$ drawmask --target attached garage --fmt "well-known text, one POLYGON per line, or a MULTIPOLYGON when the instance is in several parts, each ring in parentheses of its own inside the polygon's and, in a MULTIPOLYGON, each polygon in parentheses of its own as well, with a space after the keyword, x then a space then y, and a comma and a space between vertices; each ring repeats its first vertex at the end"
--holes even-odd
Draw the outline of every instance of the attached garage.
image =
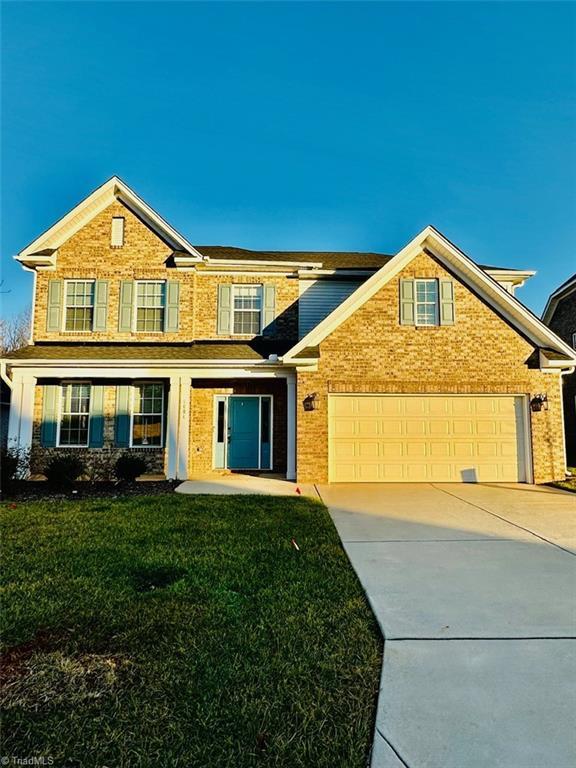
POLYGON ((526 482, 529 478, 529 464, 526 397, 519 395, 393 395, 343 394, 329 396, 329 481, 335 482, 526 482))

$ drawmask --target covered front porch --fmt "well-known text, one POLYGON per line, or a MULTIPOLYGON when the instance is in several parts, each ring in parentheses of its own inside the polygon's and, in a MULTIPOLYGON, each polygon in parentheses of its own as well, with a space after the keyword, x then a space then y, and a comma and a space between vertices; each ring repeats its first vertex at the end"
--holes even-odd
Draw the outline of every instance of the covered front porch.
POLYGON ((125 451, 153 451, 160 461, 167 479, 186 480, 200 475, 239 472, 267 473, 293 480, 296 476, 295 423, 295 371, 265 362, 253 365, 222 366, 142 367, 135 365, 91 366, 70 362, 69 366, 51 365, 14 367, 12 371, 12 394, 8 438, 10 446, 39 453, 74 449, 89 453, 114 448, 125 451), (128 404, 124 423, 120 418, 119 405, 124 392, 143 382, 160 385, 163 394, 155 399, 163 403, 162 414, 155 417, 154 428, 158 427, 162 436, 146 449, 142 440, 139 445, 129 434, 139 426, 128 404), (84 413, 78 416, 87 436, 84 444, 78 446, 66 445, 59 439, 62 410, 58 408, 59 388, 79 382, 87 404, 84 413), (42 441, 47 385, 54 401, 51 423, 55 437, 49 449, 42 441), (118 439, 121 422, 130 431, 121 444, 118 439), (94 432, 100 436, 96 443, 92 438, 94 432))

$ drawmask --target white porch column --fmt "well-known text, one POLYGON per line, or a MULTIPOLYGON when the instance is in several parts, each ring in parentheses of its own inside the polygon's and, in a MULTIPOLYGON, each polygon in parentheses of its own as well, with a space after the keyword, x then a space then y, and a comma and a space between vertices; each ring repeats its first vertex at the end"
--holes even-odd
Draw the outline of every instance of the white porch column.
POLYGON ((287 378, 286 382, 287 388, 287 463, 286 476, 288 480, 296 480, 296 373, 291 373, 287 378))
POLYGON ((177 465, 177 478, 185 481, 188 477, 189 443, 190 437, 190 410, 191 388, 191 378, 183 375, 180 379, 180 397, 179 420, 178 446, 177 465))
POLYGON ((32 442, 35 387, 37 379, 32 376, 15 374, 13 381, 9 416, 8 437, 8 447, 23 450, 30 450, 32 442))
POLYGON ((188 476, 189 438, 190 420, 190 394, 191 378, 187 376, 171 376, 170 381, 170 388, 168 398, 166 442, 167 452, 167 478, 185 480, 188 476))
POLYGON ((175 376, 170 378, 170 387, 168 395, 167 423, 166 438, 167 460, 167 469, 166 473, 168 479, 177 479, 178 453, 178 436, 180 401, 180 376, 175 376))

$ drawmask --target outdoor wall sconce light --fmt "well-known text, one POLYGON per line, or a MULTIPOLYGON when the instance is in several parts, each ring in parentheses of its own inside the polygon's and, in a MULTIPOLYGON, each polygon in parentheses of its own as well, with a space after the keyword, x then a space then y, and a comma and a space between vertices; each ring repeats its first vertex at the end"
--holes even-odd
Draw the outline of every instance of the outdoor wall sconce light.
POLYGON ((311 393, 306 396, 303 401, 303 406, 305 411, 312 411, 318 409, 318 404, 317 393, 311 393))
POLYGON ((548 399, 546 393, 540 393, 534 395, 531 400, 530 403, 531 410, 534 412, 538 412, 544 410, 548 410, 548 399))

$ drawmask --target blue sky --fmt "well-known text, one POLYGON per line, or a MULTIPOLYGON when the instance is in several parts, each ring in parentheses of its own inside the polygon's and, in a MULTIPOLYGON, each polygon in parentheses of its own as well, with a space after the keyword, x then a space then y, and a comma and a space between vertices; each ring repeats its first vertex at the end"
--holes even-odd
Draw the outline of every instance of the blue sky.
POLYGON ((539 270, 518 296, 539 314, 550 291, 576 270, 576 5, 567 3, 137 3, 18 3, 3 5, 2 258, 5 315, 28 305, 32 282, 11 257, 113 173, 120 176, 195 244, 232 244, 250 248, 373 250, 393 253, 431 222, 478 262, 539 270))

